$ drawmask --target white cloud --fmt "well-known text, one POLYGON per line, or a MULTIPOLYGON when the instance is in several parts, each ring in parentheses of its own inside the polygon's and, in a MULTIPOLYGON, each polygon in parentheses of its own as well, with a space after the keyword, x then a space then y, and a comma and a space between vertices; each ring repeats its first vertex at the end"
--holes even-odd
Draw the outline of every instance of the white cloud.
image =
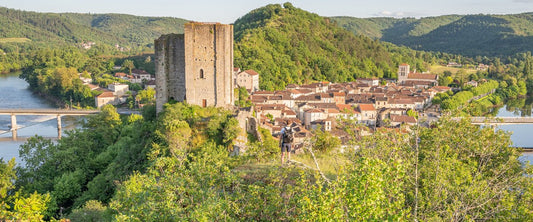
POLYGON ((533 3, 533 0, 513 0, 514 2, 519 3, 533 3))

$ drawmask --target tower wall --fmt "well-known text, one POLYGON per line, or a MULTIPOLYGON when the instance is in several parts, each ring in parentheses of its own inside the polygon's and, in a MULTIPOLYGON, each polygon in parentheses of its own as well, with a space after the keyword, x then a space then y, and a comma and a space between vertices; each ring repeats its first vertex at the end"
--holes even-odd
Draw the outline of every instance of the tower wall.
POLYGON ((156 74, 155 72, 156 80, 156 108, 157 112, 162 111, 164 104, 171 100, 180 101, 184 101, 185 97, 185 86, 186 82, 185 75, 185 61, 184 40, 184 34, 169 34, 167 35, 162 35, 159 39, 155 40, 155 66, 156 74))
POLYGON ((219 107, 230 106, 234 104, 233 81, 233 26, 216 23, 196 23, 194 22, 185 24, 183 35, 174 34, 164 35, 155 41, 156 85, 157 96, 156 100, 157 112, 163 111, 163 104, 173 99, 179 102, 185 101, 188 103, 203 106, 215 106, 219 107))

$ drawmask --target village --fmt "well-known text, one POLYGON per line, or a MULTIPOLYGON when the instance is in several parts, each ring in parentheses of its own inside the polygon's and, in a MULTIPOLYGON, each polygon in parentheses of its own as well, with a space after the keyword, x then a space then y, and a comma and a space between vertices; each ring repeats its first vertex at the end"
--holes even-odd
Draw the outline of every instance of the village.
MULTIPOLYGON (((441 114, 439 105, 432 105, 432 99, 439 93, 451 91, 451 87, 438 85, 439 76, 435 74, 418 72, 408 64, 404 63, 398 66, 397 79, 360 78, 353 82, 338 83, 326 82, 317 82, 300 85, 292 84, 286 85, 284 90, 276 91, 265 91, 260 89, 260 80, 261 74, 252 69, 244 70, 233 67, 233 54, 225 52, 232 50, 231 26, 217 23, 188 23, 184 35, 168 35, 164 35, 156 40, 156 75, 137 69, 130 69, 129 74, 120 71, 120 66, 113 75, 114 80, 121 80, 103 87, 91 85, 91 78, 83 79, 80 73, 80 77, 92 90, 101 91, 95 98, 95 106, 99 108, 106 104, 122 106, 134 97, 135 102, 134 107, 142 108, 143 105, 137 95, 140 89, 130 91, 129 86, 137 84, 146 90, 153 90, 153 94, 149 94, 156 104, 156 112, 161 112, 164 104, 170 101, 185 102, 203 107, 212 106, 234 109, 241 128, 252 134, 260 127, 269 131, 271 135, 277 137, 284 126, 289 125, 295 133, 294 138, 295 151, 318 130, 325 131, 338 138, 345 144, 352 139, 353 135, 349 135, 343 128, 346 122, 357 126, 359 136, 370 135, 377 129, 383 127, 409 131, 412 125, 429 126, 431 122, 438 120, 441 114), (195 39, 183 42, 184 36, 193 33, 213 29, 229 31, 220 33, 220 41, 228 44, 212 45, 211 31, 209 35, 195 35, 195 39), (240 90, 247 91, 247 98, 241 98, 240 90), (180 54, 194 55, 194 57, 173 57, 180 54), (244 100, 246 105, 238 104, 239 100, 244 100), (249 119, 253 119, 254 123, 250 124, 249 119), (190 49, 184 46, 195 46, 190 49)), ((238 146, 245 146, 247 140, 245 133, 237 139, 238 146)), ((465 84, 475 87, 478 83, 474 80, 465 84)), ((450 63, 449 66, 461 66, 450 63)))
MULTIPOLYGON (((278 91, 268 91, 260 90, 259 83, 260 74, 253 70, 243 70, 234 67, 233 73, 234 89, 243 88, 250 94, 248 98, 252 105, 249 110, 262 128, 269 130, 273 136, 277 136, 283 127, 289 123, 295 133, 295 151, 318 129, 329 132, 334 136, 340 138, 343 143, 349 141, 351 136, 339 126, 340 121, 350 121, 361 126, 361 135, 371 135, 378 127, 397 128, 404 126, 404 130, 409 130, 410 126, 419 124, 428 126, 431 121, 436 121, 441 114, 438 106, 432 105, 431 101, 436 94, 453 90, 446 86, 438 86, 438 75, 433 74, 412 72, 409 64, 401 64, 398 69, 398 80, 381 80, 377 78, 361 78, 353 82, 342 83, 320 82, 302 85, 288 84, 284 90, 278 91)), ((91 84, 90 78, 83 78, 80 73, 80 79, 93 90, 102 91, 95 99, 95 107, 101 107, 106 104, 119 105, 126 103, 127 98, 132 94, 129 89, 129 85, 124 83, 113 83, 104 88, 91 84)), ((145 89, 156 89, 155 76, 142 70, 135 69, 129 74, 118 72, 113 77, 143 85, 145 89)), ((469 82, 468 84, 475 86, 478 82, 469 82)), ((137 104, 140 108, 144 104, 137 104)))
POLYGON ((354 82, 342 83, 319 82, 305 85, 287 85, 286 89, 281 91, 258 91, 258 74, 252 70, 241 71, 235 68, 237 87, 244 87, 251 93, 250 98, 253 111, 261 127, 268 129, 275 137, 288 122, 295 132, 295 147, 297 151, 305 140, 312 135, 312 131, 317 129, 328 131, 334 136, 340 138, 343 143, 350 140, 350 136, 338 126, 339 120, 347 120, 363 126, 362 135, 369 135, 378 127, 398 128, 403 125, 407 128, 418 123, 423 118, 426 125, 431 121, 435 121, 440 115, 438 107, 432 106, 431 101, 436 94, 452 90, 448 86, 438 86, 438 75, 423 73, 410 72, 410 66, 406 64, 400 64, 398 74, 398 81, 390 80, 382 81, 377 78, 361 78, 354 82))

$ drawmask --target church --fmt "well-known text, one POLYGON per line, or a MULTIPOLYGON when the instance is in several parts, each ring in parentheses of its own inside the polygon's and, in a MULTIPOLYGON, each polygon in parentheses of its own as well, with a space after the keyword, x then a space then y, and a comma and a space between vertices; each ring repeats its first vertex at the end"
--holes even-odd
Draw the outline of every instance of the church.
POLYGON ((432 74, 428 74, 412 72, 410 71, 410 67, 409 65, 404 63, 399 66, 398 73, 398 84, 408 86, 424 87, 428 87, 437 86, 438 84, 438 75, 432 74))

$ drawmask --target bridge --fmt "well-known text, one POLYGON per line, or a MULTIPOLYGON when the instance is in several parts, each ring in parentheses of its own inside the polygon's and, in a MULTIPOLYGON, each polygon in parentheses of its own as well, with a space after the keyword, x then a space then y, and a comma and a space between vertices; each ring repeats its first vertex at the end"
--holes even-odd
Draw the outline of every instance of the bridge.
POLYGON ((454 120, 458 121, 463 118, 469 118, 472 124, 483 125, 494 125, 515 124, 533 124, 533 117, 453 117, 452 120, 454 120))
MULTIPOLYGON (((96 114, 100 112, 100 110, 76 110, 54 109, 0 109, 0 115, 11 115, 11 124, 12 140, 15 141, 17 140, 17 130, 18 128, 16 118, 17 115, 36 115, 57 116, 57 120, 58 138, 59 140, 61 137, 61 128, 62 130, 61 121, 61 116, 80 116, 87 115, 96 114)), ((124 114, 128 115, 132 114, 136 114, 140 113, 136 111, 124 110, 118 110, 118 114, 124 114)))

